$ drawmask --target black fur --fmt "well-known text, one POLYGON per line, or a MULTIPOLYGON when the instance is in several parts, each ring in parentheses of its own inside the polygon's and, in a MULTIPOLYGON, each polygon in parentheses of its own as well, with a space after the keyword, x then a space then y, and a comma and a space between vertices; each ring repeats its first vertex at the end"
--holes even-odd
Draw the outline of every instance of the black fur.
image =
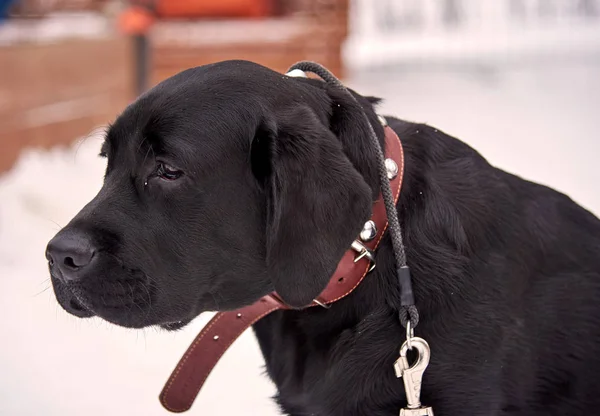
MULTIPOLYGON (((294 307, 305 304, 323 289, 336 265, 370 213, 371 202, 378 192, 375 157, 356 104, 319 80, 289 78, 248 62, 232 61, 187 70, 161 83, 126 109, 109 130, 104 150, 109 160, 103 189, 55 239, 84 238, 94 250, 93 261, 66 284, 56 263, 50 268, 57 298, 66 310, 79 316, 97 315, 125 327, 160 325, 170 328, 180 327, 203 311, 232 309, 250 304, 275 288, 294 307), (161 179, 157 163, 163 161, 184 173, 178 180, 161 179)), ((406 157, 404 183, 398 207, 421 320, 416 333, 430 341, 433 359, 424 379, 422 399, 440 415, 594 415, 600 413, 600 302, 600 221, 563 194, 496 169, 469 146, 429 126, 387 118, 403 142, 406 157)), ((405 335, 397 319, 399 296, 390 241, 387 235, 376 255, 377 267, 355 292, 327 309, 276 312, 254 325, 269 375, 279 388, 277 399, 284 413, 296 416, 393 416, 406 404, 402 380, 395 377, 392 366, 405 335)), ((356 95, 381 139, 383 134, 372 106, 377 100, 356 95)))

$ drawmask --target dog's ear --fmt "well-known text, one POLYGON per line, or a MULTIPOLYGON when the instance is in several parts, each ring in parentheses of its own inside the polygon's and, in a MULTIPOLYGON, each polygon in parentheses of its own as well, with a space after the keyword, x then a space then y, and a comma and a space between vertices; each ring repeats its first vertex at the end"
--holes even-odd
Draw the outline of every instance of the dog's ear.
POLYGON ((295 307, 306 306, 324 289, 343 255, 371 213, 371 189, 346 156, 338 139, 317 117, 313 111, 306 107, 297 107, 279 113, 273 122, 262 124, 253 142, 251 155, 253 172, 263 185, 267 196, 267 216, 266 241, 267 267, 277 293, 289 305, 295 307))
POLYGON ((366 117, 380 140, 380 144, 385 150, 385 136, 383 128, 377 117, 374 106, 380 102, 378 98, 369 96, 364 97, 349 88, 350 94, 337 88, 326 87, 331 103, 331 116, 329 122, 330 129, 340 140, 345 151, 351 161, 372 189, 372 197, 377 198, 380 191, 378 157, 376 149, 368 138, 370 134, 369 127, 363 118, 366 117), (355 96, 353 100, 350 95, 355 96))

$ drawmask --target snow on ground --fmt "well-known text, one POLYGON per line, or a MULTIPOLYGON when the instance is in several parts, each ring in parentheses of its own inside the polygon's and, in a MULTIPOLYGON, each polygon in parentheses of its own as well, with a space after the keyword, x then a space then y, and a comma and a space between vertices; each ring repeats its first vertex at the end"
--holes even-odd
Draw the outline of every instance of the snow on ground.
MULTIPOLYGON (((166 415, 156 399, 163 383, 187 346, 209 317, 202 317, 183 331, 172 333, 150 329, 139 331, 124 330, 96 319, 79 320, 66 314, 56 303, 49 285, 44 249, 46 243, 100 188, 104 162, 96 157, 101 139, 99 133, 93 135, 69 149, 27 152, 12 171, 0 178, 0 361, 0 414, 9 416, 26 415, 94 416, 107 415, 166 415)), ((410 120, 428 122, 472 145, 498 166, 566 192, 596 214, 600 214, 599 171, 596 164, 600 149, 600 139, 597 126, 600 107, 599 61, 497 70, 490 68, 458 68, 451 70, 412 69, 356 74, 348 83, 360 92, 385 97, 384 110, 410 120)), ((277 415, 276 410, 269 398, 275 391, 262 372, 262 361, 252 334, 248 332, 229 351, 208 381, 190 414, 219 415, 277 415)))

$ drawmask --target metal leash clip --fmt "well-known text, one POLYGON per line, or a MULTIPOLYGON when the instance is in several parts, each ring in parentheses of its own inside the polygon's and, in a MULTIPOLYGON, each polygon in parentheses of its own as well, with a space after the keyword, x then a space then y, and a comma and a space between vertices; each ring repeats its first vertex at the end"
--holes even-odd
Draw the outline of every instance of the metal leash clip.
POLYGON ((394 364, 395 373, 398 378, 402 376, 408 405, 407 408, 400 409, 400 416, 435 416, 431 407, 423 407, 420 400, 422 381, 423 375, 429 363, 431 352, 428 344, 424 339, 412 336, 412 332, 408 328, 407 335, 407 339, 400 348, 400 356, 394 364), (414 364, 411 367, 408 362, 407 355, 408 351, 414 348, 417 351, 418 355, 414 364))

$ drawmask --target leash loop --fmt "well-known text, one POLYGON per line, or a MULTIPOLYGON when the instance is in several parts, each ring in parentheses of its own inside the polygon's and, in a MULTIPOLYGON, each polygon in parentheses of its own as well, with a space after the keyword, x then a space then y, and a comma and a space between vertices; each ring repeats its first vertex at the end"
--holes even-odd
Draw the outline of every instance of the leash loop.
POLYGON ((419 316, 418 309, 413 305, 409 306, 401 306, 399 313, 399 319, 401 324, 405 329, 409 324, 413 330, 418 325, 419 321, 419 316))

